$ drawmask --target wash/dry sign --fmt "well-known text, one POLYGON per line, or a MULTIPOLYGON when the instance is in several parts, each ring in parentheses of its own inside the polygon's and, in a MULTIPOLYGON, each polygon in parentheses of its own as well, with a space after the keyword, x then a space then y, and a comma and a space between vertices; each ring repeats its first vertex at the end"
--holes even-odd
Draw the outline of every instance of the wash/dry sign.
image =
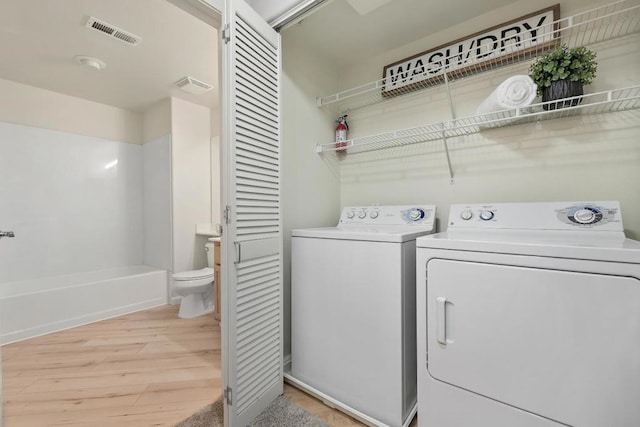
POLYGON ((413 85, 423 87, 434 80, 442 82, 444 70, 455 70, 461 73, 474 72, 478 68, 483 68, 493 64, 513 62, 517 58, 554 45, 557 36, 553 22, 560 18, 560 4, 552 6, 515 19, 402 60, 384 67, 384 79, 383 95, 388 96, 396 95, 411 89, 413 85), (476 66, 482 63, 482 67, 476 66))

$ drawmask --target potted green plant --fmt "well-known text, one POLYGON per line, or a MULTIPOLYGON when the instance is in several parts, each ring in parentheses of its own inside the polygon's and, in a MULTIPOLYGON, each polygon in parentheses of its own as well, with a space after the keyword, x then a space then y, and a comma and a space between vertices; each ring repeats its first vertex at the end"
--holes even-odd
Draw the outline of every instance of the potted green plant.
MULTIPOLYGON (((591 83, 596 75, 597 65, 595 61, 596 53, 582 46, 573 48, 562 45, 536 59, 530 68, 530 76, 537 86, 543 102, 553 101, 583 95, 583 86, 591 83)), ((581 98, 575 98, 569 101, 545 104, 543 109, 554 109, 577 105, 581 102, 581 98)))

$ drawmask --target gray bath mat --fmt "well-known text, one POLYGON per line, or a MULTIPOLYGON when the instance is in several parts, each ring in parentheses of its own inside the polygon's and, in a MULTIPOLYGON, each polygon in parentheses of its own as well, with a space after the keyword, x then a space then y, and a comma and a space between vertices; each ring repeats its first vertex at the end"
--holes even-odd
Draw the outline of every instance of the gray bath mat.
MULTIPOLYGON (((280 396, 249 425, 253 427, 269 427, 273 426, 284 427, 328 427, 328 424, 294 404, 290 401, 280 396)), ((221 398, 212 404, 207 406, 192 416, 178 423, 176 427, 223 427, 223 404, 221 398)))

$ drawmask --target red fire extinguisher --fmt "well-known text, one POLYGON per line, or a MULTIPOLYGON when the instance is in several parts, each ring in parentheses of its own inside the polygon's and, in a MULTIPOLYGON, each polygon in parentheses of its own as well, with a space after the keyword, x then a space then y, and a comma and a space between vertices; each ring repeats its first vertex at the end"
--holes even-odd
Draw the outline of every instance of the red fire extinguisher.
POLYGON ((336 153, 339 155, 346 155, 347 149, 342 147, 347 147, 348 132, 349 128, 346 119, 347 115, 342 116, 337 119, 338 124, 335 129, 336 153))

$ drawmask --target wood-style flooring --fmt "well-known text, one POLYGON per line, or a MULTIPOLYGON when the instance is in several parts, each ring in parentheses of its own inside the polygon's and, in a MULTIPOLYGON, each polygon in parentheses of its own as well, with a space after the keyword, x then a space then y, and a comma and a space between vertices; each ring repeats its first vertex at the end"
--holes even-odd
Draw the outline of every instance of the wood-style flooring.
MULTIPOLYGON (((87 325, 4 346, 2 352, 4 415, 4 427, 51 427, 172 426, 220 397, 221 393, 220 330, 218 322, 210 315, 192 319, 178 319, 176 306, 164 306, 87 325)), ((286 384, 284 396, 333 426, 342 427, 364 425, 344 414, 326 406, 320 401, 286 384)))
POLYGON ((2 352, 4 415, 4 427, 75 426, 172 426, 221 396, 220 328, 212 315, 191 319, 178 319, 176 306, 165 306, 91 324, 4 346, 2 352))

